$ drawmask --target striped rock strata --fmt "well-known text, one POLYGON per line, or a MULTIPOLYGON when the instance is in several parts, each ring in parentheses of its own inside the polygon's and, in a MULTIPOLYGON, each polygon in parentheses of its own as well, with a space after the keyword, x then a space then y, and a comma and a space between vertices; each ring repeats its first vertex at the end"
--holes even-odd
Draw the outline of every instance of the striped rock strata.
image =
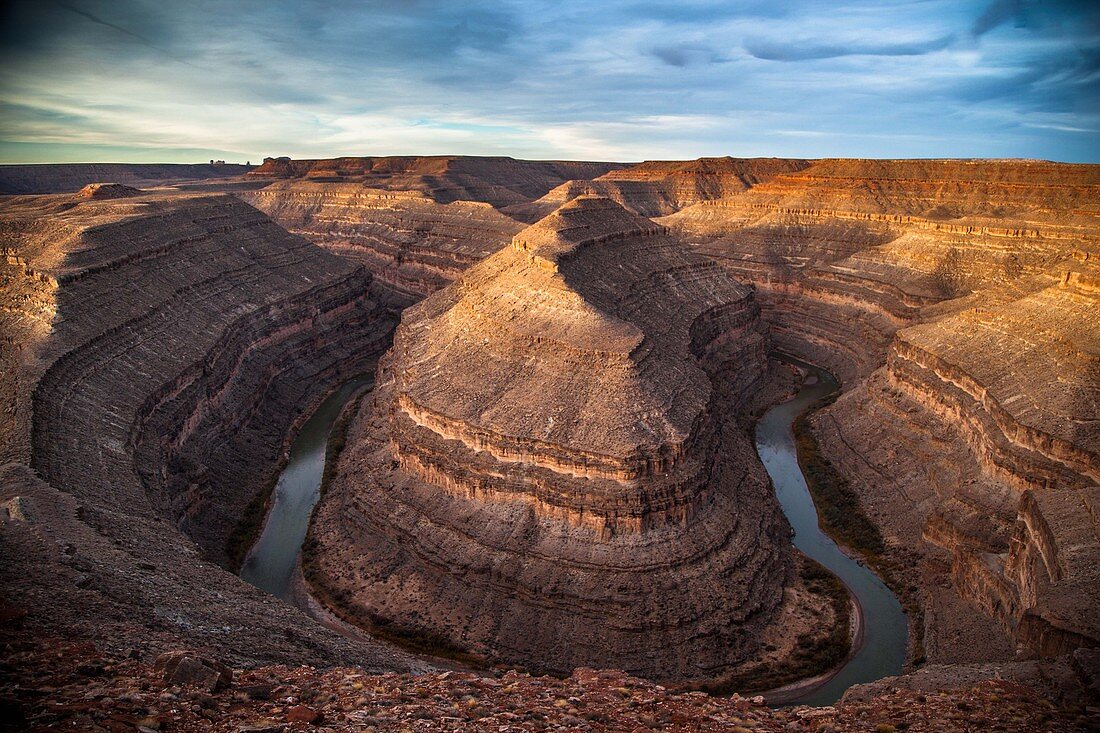
POLYGON ((5 410, 0 416, 0 502, 10 509, 0 517, 0 549, 5 603, 30 609, 27 624, 41 633, 86 639, 117 651, 193 647, 242 663, 345 659, 377 667, 409 666, 406 659, 375 646, 352 645, 217 566, 228 565, 227 542, 251 501, 262 501, 275 476, 280 455, 296 420, 341 380, 368 369, 387 346, 395 320, 386 295, 363 268, 334 257, 281 229, 262 213, 227 195, 148 194, 121 186, 91 186, 80 194, 12 198, 0 203, 0 234, 7 257, 3 264, 0 359, 5 410))
POLYGON ((484 655, 556 672, 598 663, 664 678, 713 678, 759 651, 761 631, 774 621, 792 570, 788 531, 737 410, 766 371, 766 338, 760 333, 753 293, 705 259, 684 252, 664 229, 606 199, 581 197, 516 236, 509 247, 468 270, 461 279, 404 313, 391 353, 380 366, 374 403, 358 415, 334 481, 318 509, 307 546, 307 576, 320 592, 361 623, 399 625, 407 633, 436 637, 484 655))
POLYGON ((461 271, 503 247, 524 226, 484 203, 472 201, 439 203, 419 191, 386 190, 355 183, 328 183, 311 180, 278 181, 255 192, 243 192, 240 196, 266 213, 290 231, 302 235, 333 253, 363 263, 377 279, 417 298, 426 296, 455 279, 461 271))

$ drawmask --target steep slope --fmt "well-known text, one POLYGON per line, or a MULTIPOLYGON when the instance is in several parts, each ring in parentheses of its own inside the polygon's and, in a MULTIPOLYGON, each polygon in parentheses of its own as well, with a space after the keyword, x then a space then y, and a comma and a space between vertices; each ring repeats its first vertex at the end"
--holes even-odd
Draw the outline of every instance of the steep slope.
POLYGON ((363 263, 376 278, 406 293, 422 297, 442 287, 457 277, 462 270, 503 247, 523 226, 484 203, 465 201, 442 204, 417 191, 392 191, 351 183, 321 183, 310 180, 279 181, 256 191, 238 194, 244 199, 266 213, 290 231, 302 235, 333 253, 363 263))
POLYGON ((999 304, 978 295, 968 300, 985 303, 897 333, 885 366, 817 419, 819 432, 836 465, 869 489, 865 495, 871 510, 888 535, 918 547, 924 539, 928 555, 945 563, 959 593, 997 621, 1015 643, 1044 656, 1063 654, 1080 646, 1100 646, 1100 613, 1094 600, 1100 596, 1100 522, 1097 518, 1100 484, 1100 343, 1096 338, 1095 314, 1100 303, 1099 272, 1085 262, 1065 272, 1046 287, 999 304))
POLYGON ((650 161, 609 171, 593 180, 572 180, 561 184, 534 202, 506 207, 505 212, 523 221, 536 221, 568 201, 582 195, 597 195, 612 199, 628 209, 644 216, 663 216, 702 201, 723 198, 741 192, 781 174, 800 170, 810 165, 809 161, 781 159, 739 159, 727 158, 703 158, 693 161, 650 161))
POLYGON ((5 602, 31 609, 31 621, 44 633, 69 633, 113 648, 192 645, 240 662, 349 659, 380 668, 407 664, 400 656, 341 640, 207 561, 226 562, 226 543, 251 501, 263 499, 294 421, 336 381, 370 368, 387 345, 395 321, 385 292, 373 285, 368 272, 283 231, 256 210, 229 196, 146 194, 124 187, 98 186, 73 196, 18 197, 0 204, 4 248, 2 365, 8 408, 0 421, 3 502, 18 509, 3 526, 5 602))
POLYGON ((1099 372, 1092 314, 1098 307, 1095 264, 1100 254, 1100 168, 1029 161, 831 161, 776 177, 741 194, 692 206, 660 221, 740 278, 754 282, 775 343, 783 349, 830 367, 844 378, 848 393, 813 421, 821 448, 861 498, 893 549, 918 548, 928 562, 911 570, 909 581, 919 584, 928 616, 926 646, 935 660, 962 661, 1011 656, 1014 644, 1051 654, 1098 643, 1097 578, 1090 568, 1100 553, 1100 539, 1090 497, 1096 482, 1099 372), (1009 641, 972 611, 977 605, 1011 634, 1009 641), (945 574, 953 578, 957 595, 941 589, 945 574), (1044 511, 1059 517, 1058 523, 1041 519, 1044 511))
POLYGON ((292 160, 288 158, 265 158, 263 164, 248 174, 254 178, 302 178, 322 182, 362 183, 369 187, 390 190, 418 191, 440 204, 458 201, 480 201, 496 207, 529 202, 569 179, 597 177, 620 164, 565 161, 529 161, 503 157, 441 156, 394 156, 390 157, 353 157, 319 160, 292 160))
POLYGON ((232 164, 150 164, 72 163, 59 164, 0 165, 0 194, 38 194, 74 192, 89 184, 104 181, 112 181, 137 187, 175 184, 185 182, 213 180, 243 176, 255 167, 232 164))
POLYGON ((880 366, 894 330, 919 320, 922 308, 1000 282, 1036 274, 1096 242, 1096 201, 1100 199, 1100 171, 1097 167, 1024 161, 915 161, 822 160, 801 171, 777 176, 741 194, 692 206, 661 220, 699 250, 727 266, 737 277, 757 283, 765 313, 780 347, 815 358, 850 381, 880 366))
POLYGON ((782 589, 793 582, 788 530, 737 412, 767 371, 767 340, 759 331, 753 295, 705 259, 685 253, 661 228, 605 199, 582 196, 516 236, 510 246, 468 270, 461 279, 404 313, 391 353, 380 366, 374 403, 358 415, 336 478, 321 502, 307 542, 306 573, 314 587, 356 622, 437 638, 490 657, 559 672, 581 665, 617 666, 661 678, 715 678, 758 653, 771 623, 794 635, 782 589))

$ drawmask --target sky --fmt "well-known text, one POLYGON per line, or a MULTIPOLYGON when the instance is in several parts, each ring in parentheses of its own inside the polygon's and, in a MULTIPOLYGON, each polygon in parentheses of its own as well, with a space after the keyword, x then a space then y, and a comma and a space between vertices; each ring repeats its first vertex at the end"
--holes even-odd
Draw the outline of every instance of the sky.
POLYGON ((521 158, 602 160, 689 159, 702 156, 861 157, 1014 157, 1100 163, 1100 1, 924 0, 865 2, 844 0, 624 1, 340 0, 19 0, 3 3, 0 18, 0 162, 197 162, 212 158, 257 163, 263 156, 330 157, 345 155, 440 154, 505 155, 521 158))

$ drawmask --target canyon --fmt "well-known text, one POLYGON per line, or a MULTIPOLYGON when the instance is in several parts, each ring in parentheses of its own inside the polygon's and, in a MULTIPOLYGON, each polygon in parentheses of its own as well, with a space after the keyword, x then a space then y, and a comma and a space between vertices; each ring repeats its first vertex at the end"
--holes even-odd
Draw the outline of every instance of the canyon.
POLYGON ((1100 167, 1035 161, 707 159, 635 165, 457 157, 270 159, 248 171, 107 170, 116 185, 87 185, 89 171, 1 170, 0 231, 4 249, 0 459, 6 634, 29 650, 41 639, 89 642, 109 656, 149 658, 169 649, 191 648, 237 667, 353 665, 370 672, 422 673, 442 665, 386 641, 420 637, 483 662, 569 676, 576 667, 612 667, 674 686, 738 680, 765 656, 781 667, 802 633, 818 639, 838 623, 829 599, 813 592, 750 438, 754 417, 795 389, 799 376, 772 356, 782 352, 828 369, 841 380, 842 394, 810 415, 799 434, 879 535, 881 544, 848 542, 887 577, 910 611, 909 667, 886 688, 854 688, 851 701, 885 699, 895 690, 964 690, 992 677, 1017 680, 1066 705, 1093 705, 1100 660, 1100 519, 1100 351, 1094 317, 1100 298, 1100 167), (331 611, 369 633, 343 637, 233 576, 259 526, 291 437, 317 404, 343 382, 373 372, 376 386, 351 417, 303 550, 303 582, 331 611))

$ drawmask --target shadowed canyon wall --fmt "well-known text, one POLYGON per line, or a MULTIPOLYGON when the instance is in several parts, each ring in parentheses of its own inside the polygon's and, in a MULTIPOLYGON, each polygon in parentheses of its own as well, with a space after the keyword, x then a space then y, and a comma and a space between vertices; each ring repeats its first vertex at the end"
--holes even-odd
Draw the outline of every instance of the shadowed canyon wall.
POLYGON ((3 465, 5 499, 20 504, 22 520, 5 526, 5 586, 14 589, 7 601, 33 607, 50 630, 71 628, 90 614, 89 636, 109 646, 193 644, 245 663, 260 660, 356 660, 378 668, 407 665, 398 655, 342 640, 209 562, 226 562, 226 543, 250 503, 271 486, 291 425, 340 380, 371 368, 388 343, 401 301, 374 285, 369 272, 284 231, 258 211, 227 195, 146 194, 120 186, 92 186, 79 194, 12 198, 0 205, 6 259, 3 362, 11 408, 4 416, 0 460, 3 465), (12 577, 31 572, 39 584, 27 589, 12 577))
POLYGON ((146 187, 170 185, 193 181, 207 181, 241 176, 253 169, 248 166, 232 164, 127 164, 90 163, 86 164, 48 164, 0 165, 0 194, 34 194, 75 192, 87 185, 107 181, 134 186, 146 187))

